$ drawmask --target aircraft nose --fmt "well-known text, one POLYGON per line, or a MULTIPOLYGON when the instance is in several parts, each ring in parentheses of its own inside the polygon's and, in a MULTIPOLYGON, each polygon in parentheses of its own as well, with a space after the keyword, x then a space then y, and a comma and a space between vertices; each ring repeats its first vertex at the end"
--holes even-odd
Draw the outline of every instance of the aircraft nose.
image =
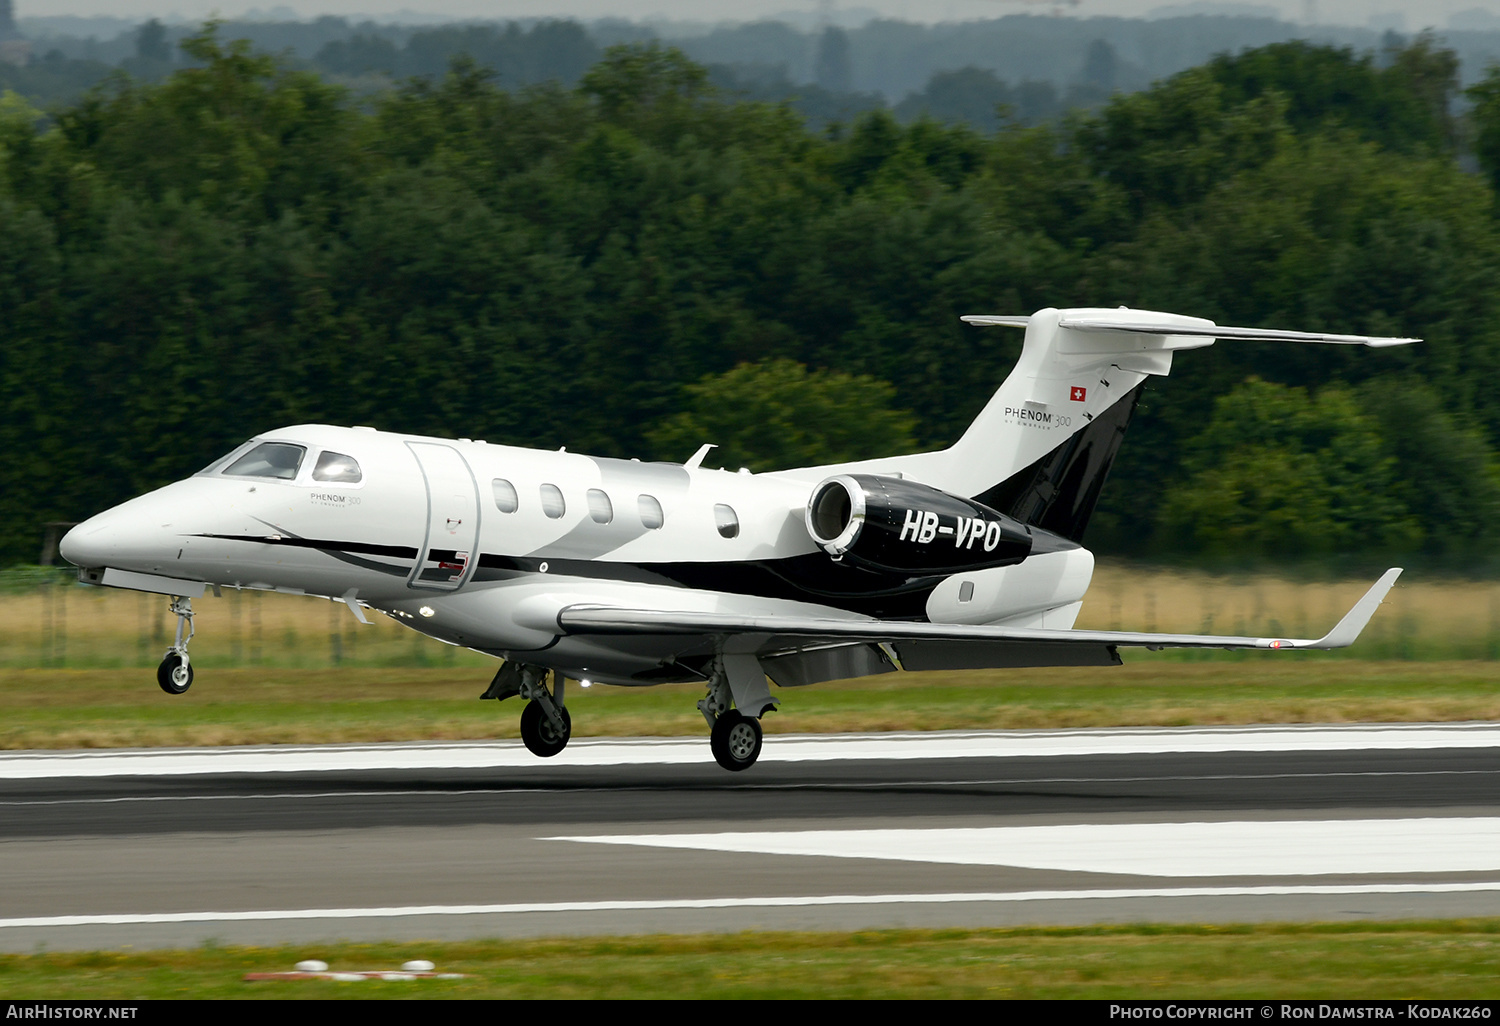
POLYGON ((110 517, 107 511, 75 526, 64 535, 59 544, 59 554, 69 562, 82 568, 98 568, 108 564, 115 551, 118 532, 111 529, 110 517))
POLYGON ((133 501, 103 512, 75 526, 64 536, 59 545, 59 554, 69 562, 83 568, 115 567, 121 569, 136 569, 140 564, 161 562, 167 550, 176 548, 169 524, 163 522, 162 512, 148 503, 133 501))

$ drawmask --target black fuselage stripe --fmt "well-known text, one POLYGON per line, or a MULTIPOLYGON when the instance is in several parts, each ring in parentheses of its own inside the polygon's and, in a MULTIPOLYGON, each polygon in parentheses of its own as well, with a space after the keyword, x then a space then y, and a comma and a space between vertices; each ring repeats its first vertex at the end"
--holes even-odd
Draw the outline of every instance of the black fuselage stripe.
MULTIPOLYGON (((943 576, 911 576, 870 570, 832 561, 818 552, 766 560, 644 563, 567 558, 543 558, 483 553, 475 580, 499 579, 508 574, 540 574, 546 562, 548 574, 661 585, 822 604, 887 619, 925 619, 926 600, 943 576), (491 577, 485 570, 502 572, 491 577)), ((204 534, 197 537, 314 549, 342 562, 394 576, 406 576, 411 570, 359 558, 355 552, 415 560, 418 552, 412 547, 290 537, 204 534)), ((429 562, 442 553, 429 553, 429 562)))
POLYGON ((415 559, 418 551, 415 547, 302 538, 286 536, 279 537, 261 536, 209 534, 201 534, 195 536, 221 540, 240 541, 341 552, 415 559))

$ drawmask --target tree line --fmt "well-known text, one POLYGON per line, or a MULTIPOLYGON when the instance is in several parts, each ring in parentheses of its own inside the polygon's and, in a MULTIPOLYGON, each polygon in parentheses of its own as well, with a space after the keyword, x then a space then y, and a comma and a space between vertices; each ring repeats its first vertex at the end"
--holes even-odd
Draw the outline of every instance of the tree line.
POLYGON ((963 326, 960 314, 1119 304, 1212 317, 1222 323, 1420 336, 1424 345, 1383 352, 1241 343, 1178 357, 1172 378, 1148 387, 1087 541, 1107 553, 1251 557, 1346 552, 1417 552, 1473 563, 1494 542, 1500 436, 1500 233, 1493 204, 1500 157, 1500 73, 1469 89, 1472 114, 1456 118, 1457 60, 1428 39, 1380 56, 1289 42, 1225 57, 1046 126, 1006 123, 990 132, 877 110, 814 132, 788 105, 748 102, 716 92, 704 67, 657 43, 611 47, 569 87, 554 82, 509 89, 471 60, 364 99, 208 29, 183 43, 191 64, 155 82, 118 78, 46 118, 12 93, 0 105, 0 561, 33 560, 45 521, 74 520, 195 470, 253 433, 311 420, 680 462, 707 440, 728 466, 760 469, 945 444, 955 439, 1013 365, 1020 333, 963 326))

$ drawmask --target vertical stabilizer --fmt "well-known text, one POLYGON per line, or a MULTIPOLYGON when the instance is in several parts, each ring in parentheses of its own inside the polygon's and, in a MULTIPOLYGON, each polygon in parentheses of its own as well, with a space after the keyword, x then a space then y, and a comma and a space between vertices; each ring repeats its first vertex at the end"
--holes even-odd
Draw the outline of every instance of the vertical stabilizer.
POLYGON ((817 469, 899 474, 953 494, 972 498, 1024 522, 1076 540, 1083 533, 1147 377, 1170 373, 1174 351, 1211 346, 1217 339, 1378 346, 1406 345, 1417 339, 1219 326, 1204 318, 1123 308, 1044 309, 1030 316, 965 316, 964 321, 979 326, 1025 327, 1021 359, 962 437, 947 450, 817 469))
MULTIPOLYGON (((1168 374, 1174 350, 1212 345, 1212 338, 1158 334, 1095 332, 1064 327, 1063 320, 1107 315, 1113 322, 1132 321, 1156 327, 1179 324, 1201 329, 1213 322, 1151 311, 1078 309, 1063 311, 1048 308, 1028 317, 965 317, 977 325, 1025 326, 1023 349, 1016 366, 961 438, 950 449, 878 462, 928 485, 962 496, 975 497, 1006 513, 1018 503, 1037 517, 1047 509, 1071 508, 1069 519, 1080 526, 1087 520, 1141 385, 1148 376, 1168 374), (1059 493, 1059 489, 1089 493, 1087 502, 1059 493)), ((876 462, 866 461, 878 473, 876 462)))

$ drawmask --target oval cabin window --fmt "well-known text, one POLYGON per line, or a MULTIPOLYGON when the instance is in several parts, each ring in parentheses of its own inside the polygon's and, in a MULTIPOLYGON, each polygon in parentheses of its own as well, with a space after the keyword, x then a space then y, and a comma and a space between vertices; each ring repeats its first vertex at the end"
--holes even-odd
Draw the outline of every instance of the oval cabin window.
POLYGON ((721 536, 727 539, 736 538, 739 532, 739 523, 736 512, 729 506, 725 504, 716 504, 714 508, 716 530, 721 536))
POLYGON ((512 483, 504 479, 493 479, 492 486, 495 504, 498 510, 505 513, 515 513, 519 507, 518 493, 512 483))
POLYGON ((659 501, 653 496, 646 494, 641 494, 638 498, 638 505, 639 513, 643 526, 652 530, 660 529, 664 524, 664 511, 659 501))
POLYGON ((542 508, 546 516, 553 519, 558 519, 565 515, 566 509, 564 498, 562 492, 555 484, 542 484, 540 490, 542 508))
POLYGON ((609 524, 613 518, 612 504, 607 494, 602 490, 595 488, 590 488, 586 494, 590 516, 593 521, 600 524, 609 524))

